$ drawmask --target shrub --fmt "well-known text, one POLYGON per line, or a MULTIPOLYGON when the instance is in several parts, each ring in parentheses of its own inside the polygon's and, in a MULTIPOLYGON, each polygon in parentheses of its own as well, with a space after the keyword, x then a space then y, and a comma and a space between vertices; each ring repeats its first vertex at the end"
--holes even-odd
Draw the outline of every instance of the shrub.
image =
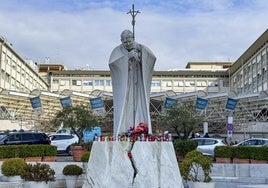
POLYGON ((50 181, 55 181, 55 172, 48 164, 42 163, 30 164, 30 163, 25 166, 23 171, 21 175, 21 178, 27 181, 43 182, 41 181, 43 181, 47 183, 50 181))
POLYGON ((185 160, 183 162, 179 163, 179 166, 180 172, 183 178, 188 181, 189 180, 195 182, 209 182, 212 180, 210 176, 211 170, 213 165, 212 163, 212 159, 206 156, 205 156, 200 152, 196 150, 194 150, 186 154, 185 160))
POLYGON ((215 156, 215 157, 224 158, 232 158, 232 152, 233 146, 216 146, 214 150, 215 156))
POLYGON ((250 159, 250 157, 251 147, 245 146, 235 146, 233 149, 233 158, 246 159, 250 159))
POLYGON ((85 152, 81 157, 81 162, 88 162, 90 156, 90 152, 85 152))
POLYGON ((174 148, 177 155, 185 157, 187 153, 196 149, 198 145, 198 142, 195 140, 184 140, 178 139, 174 141, 174 148))
POLYGON ((49 156, 55 156, 57 153, 57 147, 52 145, 8 145, 6 146, 0 146, 0 159, 7 158, 16 158, 35 157, 43 157, 44 155, 49 156))
POLYGON ((66 165, 63 169, 63 171, 62 171, 64 175, 74 175, 78 176, 82 174, 83 170, 80 166, 73 164, 68 164, 70 165, 66 165))
POLYGON ((9 146, 0 146, 0 157, 3 158, 13 158, 20 157, 20 147, 17 145, 13 145, 9 146))
POLYGON ((22 174, 23 170, 26 165, 26 163, 23 159, 19 158, 10 158, 6 160, 5 160, 2 165, 1 168, 2 174, 5 176, 20 176, 22 174))
POLYGON ((268 146, 266 146, 262 149, 264 149, 265 160, 268 161, 268 146))
POLYGON ((24 158, 27 157, 43 157, 44 155, 44 149, 43 145, 21 145, 20 148, 21 152, 20 153, 20 157, 24 158))
POLYGON ((56 156, 57 154, 57 146, 49 145, 43 145, 44 151, 44 156, 56 156))
POLYGON ((267 146, 262 146, 264 147, 252 147, 251 152, 251 159, 258 160, 267 160, 268 152, 267 146))

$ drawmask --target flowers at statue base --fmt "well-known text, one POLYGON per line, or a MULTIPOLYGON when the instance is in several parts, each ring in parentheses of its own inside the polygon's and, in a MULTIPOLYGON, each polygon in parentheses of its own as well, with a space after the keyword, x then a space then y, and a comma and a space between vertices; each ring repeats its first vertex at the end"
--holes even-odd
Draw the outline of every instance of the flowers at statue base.
POLYGON ((137 140, 141 141, 145 141, 148 136, 148 125, 145 123, 139 123, 136 128, 132 127, 130 127, 127 131, 127 137, 131 138, 131 141, 135 141, 137 140))
POLYGON ((135 129, 135 126, 128 127, 130 128, 125 132, 120 133, 118 136, 111 136, 113 135, 105 136, 101 136, 96 140, 99 141, 128 141, 132 142, 139 141, 150 141, 148 142, 158 141, 162 142, 163 141, 172 141, 172 137, 170 132, 166 131, 164 133, 160 133, 157 135, 149 134, 148 131, 149 133, 148 125, 145 123, 139 123, 136 127, 135 129))

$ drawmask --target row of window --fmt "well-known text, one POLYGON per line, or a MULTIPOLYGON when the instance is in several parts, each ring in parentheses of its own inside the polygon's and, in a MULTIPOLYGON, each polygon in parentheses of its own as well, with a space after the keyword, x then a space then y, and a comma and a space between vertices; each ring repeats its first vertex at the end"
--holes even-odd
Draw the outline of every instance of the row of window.
POLYGON ((38 77, 33 71, 28 69, 26 65, 25 65, 15 57, 10 58, 12 57, 8 56, 5 52, 2 52, 2 58, 3 56, 2 63, 2 79, 12 87, 12 89, 32 89, 36 88, 41 89, 46 89, 46 84, 41 80, 38 77), (20 67, 19 63, 20 64, 22 65, 20 67))
MULTIPOLYGON (((154 87, 161 87, 159 86, 166 87, 209 87, 218 87, 219 85, 218 81, 172 81, 154 81, 154 79, 151 83, 151 86, 154 87)), ((53 82, 53 84, 58 84, 61 86, 69 86, 70 84, 74 86, 112 86, 111 80, 96 80, 92 81, 86 80, 70 80, 64 79, 58 80, 60 79, 54 79, 53 82)), ((227 84, 225 83, 225 85, 229 85, 227 84)))
POLYGON ((238 81, 242 79, 242 75, 249 75, 262 74, 262 72, 267 70, 268 62, 268 47, 265 48, 257 54, 249 61, 246 64, 240 72, 240 73, 237 74, 234 80, 234 82, 238 81))

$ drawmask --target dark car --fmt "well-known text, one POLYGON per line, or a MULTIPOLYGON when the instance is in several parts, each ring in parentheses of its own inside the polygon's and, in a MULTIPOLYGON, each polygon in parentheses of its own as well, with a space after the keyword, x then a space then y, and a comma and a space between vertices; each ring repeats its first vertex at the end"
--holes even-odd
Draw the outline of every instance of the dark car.
POLYGON ((0 133, 0 140, 8 135, 8 133, 0 133))
POLYGON ((0 141, 0 145, 13 145, 30 144, 50 144, 51 142, 49 138, 45 133, 35 132, 14 132, 8 134, 3 138, 0 141))

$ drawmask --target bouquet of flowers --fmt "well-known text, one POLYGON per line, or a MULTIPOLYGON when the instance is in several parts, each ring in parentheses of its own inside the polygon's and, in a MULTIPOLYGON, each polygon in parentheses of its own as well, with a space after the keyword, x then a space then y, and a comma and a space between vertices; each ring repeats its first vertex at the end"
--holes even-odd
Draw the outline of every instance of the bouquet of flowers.
POLYGON ((136 128, 132 127, 129 128, 127 132, 127 136, 131 138, 132 139, 131 141, 141 140, 143 139, 144 141, 148 134, 148 125, 145 123, 139 123, 137 127, 136 128))

